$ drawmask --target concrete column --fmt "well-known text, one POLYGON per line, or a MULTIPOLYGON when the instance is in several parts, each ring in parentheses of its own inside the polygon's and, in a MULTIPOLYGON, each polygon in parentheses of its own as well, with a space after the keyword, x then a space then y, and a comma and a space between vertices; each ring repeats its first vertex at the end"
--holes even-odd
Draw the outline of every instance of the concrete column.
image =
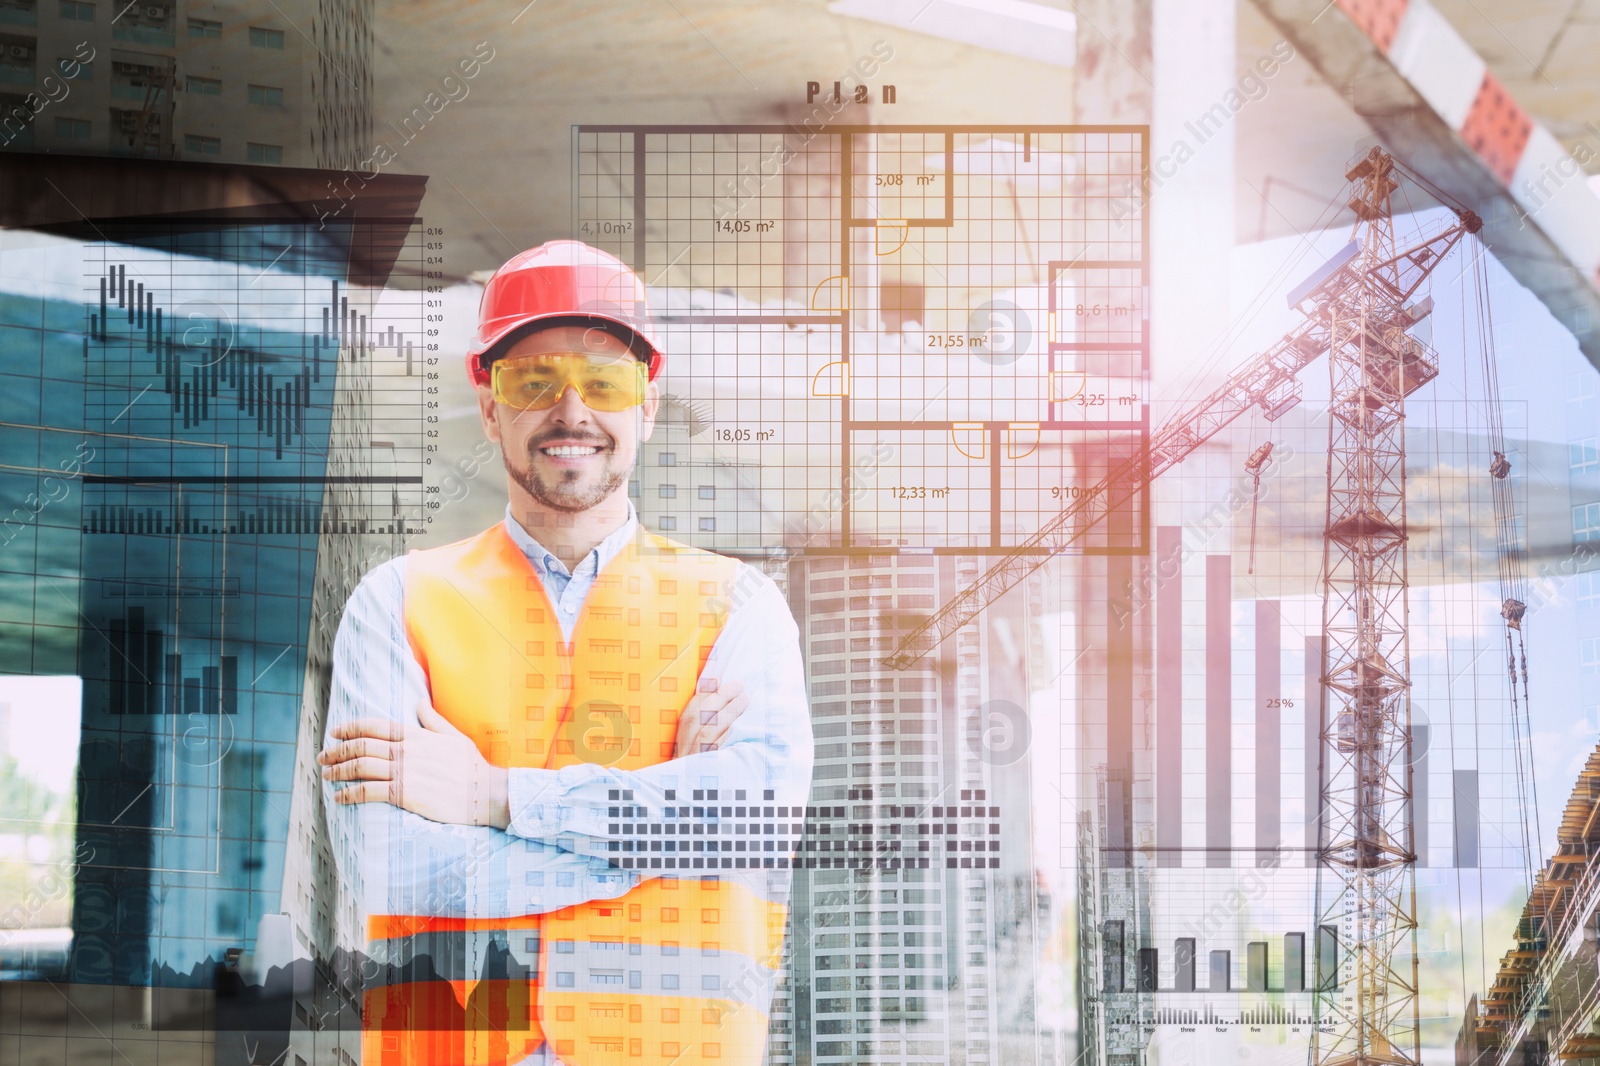
MULTIPOLYGON (((1230 254, 1234 243, 1235 115, 1227 103, 1236 78, 1236 0, 1152 0, 1154 93, 1151 147, 1152 371, 1157 396, 1168 394, 1175 383, 1188 377, 1201 354, 1225 332, 1230 315, 1230 254)), ((1219 371, 1232 364, 1223 359, 1219 371)))
POLYGON ((1153 89, 1151 16, 1153 0, 1080 0, 1072 5, 1077 18, 1073 123, 1083 124, 1145 124, 1150 121, 1153 89))

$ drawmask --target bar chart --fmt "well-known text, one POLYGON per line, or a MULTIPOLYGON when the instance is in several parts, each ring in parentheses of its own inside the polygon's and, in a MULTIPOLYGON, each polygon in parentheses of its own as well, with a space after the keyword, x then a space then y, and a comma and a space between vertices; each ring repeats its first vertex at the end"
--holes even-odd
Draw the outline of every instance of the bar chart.
MULTIPOLYGON (((1150 855, 1158 869, 1316 867, 1322 729, 1321 646, 1314 617, 1315 599, 1248 599, 1237 593, 1234 557, 1225 553, 1183 556, 1183 528, 1164 526, 1155 529, 1153 608, 1154 825, 1129 827, 1135 848, 1150 855)), ((1415 845, 1419 866, 1497 867, 1518 862, 1515 812, 1501 794, 1499 757, 1489 733, 1473 739, 1464 729, 1457 738, 1429 722, 1426 699, 1419 699, 1413 725, 1412 767, 1415 845)), ((1418 654, 1419 696, 1426 696, 1430 676, 1461 677, 1459 668, 1447 670, 1446 655, 1418 654)), ((1124 844, 1107 851, 1127 852, 1124 844)))

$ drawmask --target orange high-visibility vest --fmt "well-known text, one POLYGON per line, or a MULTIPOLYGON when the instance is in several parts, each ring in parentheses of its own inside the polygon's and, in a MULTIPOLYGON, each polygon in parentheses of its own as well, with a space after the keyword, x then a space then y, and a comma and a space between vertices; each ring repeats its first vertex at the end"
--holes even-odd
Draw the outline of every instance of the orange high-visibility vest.
MULTIPOLYGON (((764 1053, 772 981, 780 961, 786 911, 758 874, 721 870, 710 879, 649 879, 627 894, 543 914, 477 920, 377 914, 368 919, 369 956, 387 963, 385 982, 364 992, 364 1061, 370 1066, 490 1066, 520 1061, 547 1040, 561 1061, 586 1066, 628 1061, 758 1063, 764 1053)), ((598 576, 567 644, 541 579, 500 523, 474 538, 407 556, 404 611, 409 642, 429 681, 433 705, 497 766, 557 768, 588 762, 630 771, 672 759, 677 725, 727 617, 736 562, 642 531, 598 576)))

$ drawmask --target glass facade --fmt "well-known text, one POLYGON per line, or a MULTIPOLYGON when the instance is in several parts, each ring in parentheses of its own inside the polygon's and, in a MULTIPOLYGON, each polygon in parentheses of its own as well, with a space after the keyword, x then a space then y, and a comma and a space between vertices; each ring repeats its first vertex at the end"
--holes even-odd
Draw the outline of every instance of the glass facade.
MULTIPOLYGON (((8 270, 0 301, 0 673, 82 678, 75 849, 68 864, 70 907, 38 908, 62 926, 71 950, 30 962, 0 936, 0 971, 13 980, 48 980, 92 997, 92 987, 159 990, 134 1001, 135 1029, 202 1031, 226 1023, 205 1007, 222 974, 261 951, 258 931, 298 925, 302 956, 311 954, 311 908, 285 897, 286 864, 302 864, 309 840, 285 850, 306 790, 293 788, 307 728, 303 703, 323 698, 327 647, 339 604, 368 565, 391 554, 415 516, 398 514, 397 475, 373 458, 372 367, 379 337, 366 335, 367 289, 352 290, 328 264, 350 260, 351 230, 245 225, 134 226, 92 244, 33 238, 26 276, 8 270)), ((7 1013, 27 1017, 32 987, 9 986, 7 1013)))

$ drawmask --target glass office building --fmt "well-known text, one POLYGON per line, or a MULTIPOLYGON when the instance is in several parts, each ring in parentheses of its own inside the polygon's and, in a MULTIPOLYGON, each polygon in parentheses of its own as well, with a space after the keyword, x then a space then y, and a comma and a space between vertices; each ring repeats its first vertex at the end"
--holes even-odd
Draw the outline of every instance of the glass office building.
MULTIPOLYGON (((217 1023, 209 1005, 220 974, 255 952, 262 917, 302 911, 282 898, 298 755, 305 703, 325 695, 327 651, 340 604, 364 569, 398 549, 420 495, 420 471, 396 472, 395 445, 372 412, 375 378, 406 383, 408 349, 369 315, 371 290, 347 283, 354 245, 378 232, 244 221, 154 228, 141 223, 89 243, 6 233, 0 320, 0 675, 81 677, 81 706, 11 700, 9 735, 39 727, 18 715, 66 716, 78 725, 74 852, 23 875, 26 897, 63 896, 1 922, 0 1040, 32 1055, 73 1051, 46 1023, 64 1008, 28 993, 47 978, 102 1013, 85 1012, 113 1029, 202 1036, 217 1023), (20 946, 53 935, 61 951, 28 953, 20 946), (39 929, 67 916, 69 929, 39 929)), ((307 957, 314 931, 301 930, 300 957, 307 957)))

